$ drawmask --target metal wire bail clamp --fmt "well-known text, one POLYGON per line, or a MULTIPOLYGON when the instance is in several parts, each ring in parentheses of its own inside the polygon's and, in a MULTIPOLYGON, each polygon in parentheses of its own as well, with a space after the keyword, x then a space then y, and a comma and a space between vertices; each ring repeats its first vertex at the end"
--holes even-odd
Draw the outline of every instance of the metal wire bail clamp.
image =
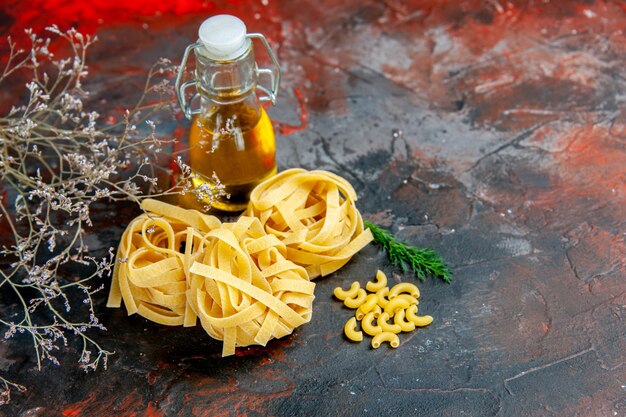
MULTIPOLYGON (((196 114, 200 113, 200 107, 192 109, 192 103, 200 96, 197 79, 190 80, 183 83, 183 78, 189 56, 192 50, 202 47, 202 43, 198 41, 186 47, 178 72, 175 82, 175 86, 178 102, 186 117, 190 119, 196 114), (195 87, 195 92, 189 101, 186 98, 186 90, 191 86, 195 87)), ((255 71, 258 79, 262 76, 269 76, 271 87, 269 88, 257 83, 256 88, 262 91, 264 95, 259 96, 259 101, 264 102, 270 102, 275 105, 280 83, 281 75, 280 65, 272 49, 263 34, 257 33, 250 33, 245 36, 252 42, 255 39, 260 40, 272 62, 274 68, 258 68, 255 62, 255 71)))

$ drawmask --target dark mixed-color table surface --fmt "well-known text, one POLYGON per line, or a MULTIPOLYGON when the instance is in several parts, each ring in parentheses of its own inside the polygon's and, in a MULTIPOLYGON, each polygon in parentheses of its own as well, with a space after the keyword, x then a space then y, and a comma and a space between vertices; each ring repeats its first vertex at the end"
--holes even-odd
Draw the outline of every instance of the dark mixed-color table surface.
MULTIPOLYGON (((0 408, 2 416, 428 416, 626 416, 626 207, 626 2, 616 0, 368 1, 206 1, 144 2, 113 6, 108 2, 8 1, 0 12, 0 32, 4 35, 55 23, 100 37, 88 58, 91 73, 86 85, 102 108, 122 108, 135 100, 149 66, 161 56, 178 62, 186 45, 195 40, 198 25, 211 14, 228 13, 241 17, 251 31, 264 33, 276 50, 284 73, 279 100, 269 111, 277 132, 279 168, 327 169, 347 178, 356 188, 364 218, 389 228, 401 239, 414 245, 435 247, 456 273, 451 285, 430 279, 421 284, 420 312, 436 317, 433 325, 402 337, 399 349, 372 349, 368 343, 350 344, 341 328, 351 313, 331 296, 334 287, 372 278, 377 267, 387 272, 393 282, 415 280, 393 269, 377 246, 368 246, 340 271, 317 281, 312 321, 284 339, 271 341, 266 348, 240 348, 236 356, 220 358, 221 345, 202 330, 165 327, 105 306, 109 282, 98 296, 96 312, 109 331, 91 334, 114 354, 105 369, 85 374, 76 363, 81 346, 70 341, 58 367, 48 363, 38 372, 27 336, 0 343, 2 375, 28 387, 27 393, 14 393, 10 404, 0 408)), ((140 210, 127 205, 100 210, 90 246, 100 256, 116 244, 129 220, 140 210)), ((190 124, 181 118, 159 120, 160 133, 185 139, 190 124)), ((10 89, 1 92, 4 103, 21 99, 10 89)))

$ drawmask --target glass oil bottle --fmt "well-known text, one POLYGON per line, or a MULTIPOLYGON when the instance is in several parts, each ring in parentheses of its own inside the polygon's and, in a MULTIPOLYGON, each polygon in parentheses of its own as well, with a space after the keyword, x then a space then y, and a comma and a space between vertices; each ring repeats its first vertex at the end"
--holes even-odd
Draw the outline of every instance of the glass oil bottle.
POLYGON ((189 138, 189 156, 191 169, 199 176, 192 181, 196 188, 207 182, 210 187, 215 185, 215 175, 224 188, 226 195, 213 198, 210 202, 214 208, 226 211, 239 211, 246 208, 251 190, 261 182, 276 173, 275 140, 272 123, 260 102, 268 101, 275 103, 280 77, 280 69, 277 61, 263 34, 247 34, 245 25, 240 19, 229 15, 218 15, 208 19, 200 26, 198 42, 188 46, 183 57, 176 84, 178 98, 186 116, 192 120, 189 138), (261 40, 274 65, 274 69, 258 68, 254 56, 253 39, 261 40), (186 64, 192 50, 196 59, 195 79, 181 83, 186 64), (272 84, 270 90, 258 83, 261 76, 267 76, 272 84), (188 87, 196 87, 196 94, 188 101, 185 94, 188 87), (260 89, 264 94, 259 96, 255 93, 260 89), (192 102, 200 105, 192 110, 192 102))

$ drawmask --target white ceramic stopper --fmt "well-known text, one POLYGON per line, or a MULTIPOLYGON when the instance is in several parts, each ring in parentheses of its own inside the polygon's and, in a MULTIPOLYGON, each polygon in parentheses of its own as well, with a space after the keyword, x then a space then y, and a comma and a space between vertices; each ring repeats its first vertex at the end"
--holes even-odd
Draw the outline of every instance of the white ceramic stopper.
POLYGON ((242 55, 247 49, 249 42, 246 37, 246 27, 243 21, 234 16, 225 14, 211 17, 204 21, 201 25, 198 32, 200 41, 204 47, 203 55, 215 60, 232 60, 242 55))

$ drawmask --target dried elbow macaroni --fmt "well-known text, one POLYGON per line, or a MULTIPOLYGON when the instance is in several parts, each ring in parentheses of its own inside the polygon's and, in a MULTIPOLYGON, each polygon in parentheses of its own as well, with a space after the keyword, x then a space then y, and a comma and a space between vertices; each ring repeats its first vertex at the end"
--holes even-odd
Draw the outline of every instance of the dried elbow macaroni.
POLYGON ((418 288, 414 284, 406 282, 397 284, 390 288, 387 285, 388 281, 386 276, 380 269, 376 275, 376 280, 368 282, 364 291, 358 282, 353 282, 347 291, 338 286, 334 291, 335 297, 343 302, 349 308, 356 309, 355 316, 350 318, 344 326, 344 333, 349 340, 359 342, 363 340, 363 332, 372 337, 371 346, 376 349, 383 343, 387 341, 392 348, 397 348, 400 343, 398 334, 402 332, 411 332, 417 328, 429 325, 434 319, 430 316, 417 316, 420 293, 418 288), (357 322, 361 323, 362 330, 358 330, 357 322))

